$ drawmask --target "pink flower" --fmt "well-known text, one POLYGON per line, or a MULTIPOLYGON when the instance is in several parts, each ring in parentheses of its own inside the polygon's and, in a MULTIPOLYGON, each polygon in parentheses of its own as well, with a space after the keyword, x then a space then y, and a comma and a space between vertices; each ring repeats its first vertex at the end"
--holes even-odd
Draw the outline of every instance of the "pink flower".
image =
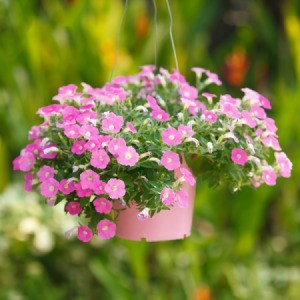
POLYGON ((115 199, 122 198, 125 194, 126 193, 125 184, 123 180, 113 178, 108 181, 105 187, 105 191, 109 196, 111 199, 115 199))
POLYGON ((211 123, 215 123, 217 120, 217 115, 212 111, 206 110, 206 112, 205 110, 203 114, 204 116, 205 120, 211 123))
POLYGON ((37 173, 37 175, 40 181, 44 181, 54 177, 54 168, 46 165, 42 167, 41 167, 37 173))
POLYGON ((236 148, 232 150, 231 155, 231 160, 237 164, 242 165, 243 165, 247 162, 248 158, 248 157, 247 153, 243 150, 239 148, 236 148))
POLYGON ((222 85, 222 81, 219 79, 218 75, 209 71, 206 71, 205 74, 207 75, 208 79, 207 78, 208 83, 213 83, 219 86, 222 85))
POLYGON ((31 191, 32 189, 33 174, 31 173, 26 173, 24 177, 25 180, 24 185, 24 190, 27 192, 31 191))
POLYGON ((118 163, 122 165, 129 166, 133 166, 137 163, 139 159, 139 155, 136 151, 132 146, 128 146, 130 147, 123 148, 122 151, 119 152, 117 159, 118 163))
POLYGON ((175 199, 175 193, 172 189, 168 188, 163 188, 163 189, 160 194, 160 197, 163 204, 168 205, 172 205, 175 199))
POLYGON ((180 96, 183 98, 191 100, 195 100, 198 96, 198 91, 195 87, 191 86, 188 84, 184 84, 179 90, 180 96))
POLYGON ((208 70, 198 67, 194 67, 191 69, 194 73, 195 71, 196 76, 199 78, 200 78, 202 74, 206 72, 208 70))
POLYGON ((127 128, 128 128, 130 132, 135 133, 137 133, 137 131, 134 126, 131 122, 127 122, 127 128))
POLYGON ((25 172, 30 171, 31 169, 34 165, 36 159, 34 155, 30 152, 24 151, 22 151, 21 155, 15 159, 13 163, 14 169, 15 170, 19 170, 25 172))
POLYGON ((94 189, 94 186, 97 181, 99 181, 99 174, 91 170, 86 170, 80 174, 80 179, 81 185, 83 189, 94 189))
POLYGON ((71 149, 71 152, 75 154, 80 155, 85 152, 85 141, 81 140, 78 140, 74 142, 71 149))
POLYGON ((161 163, 167 170, 171 171, 176 169, 180 167, 180 158, 178 154, 174 152, 170 151, 167 151, 162 155, 161 159, 161 163))
POLYGON ((211 102, 214 97, 216 97, 216 95, 211 93, 202 93, 202 96, 206 98, 207 100, 211 102))
POLYGON ((99 180, 97 181, 96 181, 93 187, 94 192, 96 195, 105 194, 105 185, 106 185, 104 181, 99 180))
POLYGON ((219 103, 222 105, 229 104, 230 104, 236 107, 240 107, 241 103, 241 100, 239 99, 234 98, 229 94, 223 94, 225 95, 221 95, 219 103))
POLYGON ((100 147, 100 143, 97 137, 95 136, 94 136, 88 140, 84 146, 84 148, 90 152, 92 152, 96 150, 100 147))
POLYGON ((38 113, 38 115, 46 119, 49 119, 49 115, 50 116, 53 114, 59 114, 61 111, 63 107, 62 105, 58 104, 53 104, 46 106, 39 109, 37 113, 38 113))
POLYGON ((81 182, 75 184, 75 188, 77 196, 80 198, 90 197, 92 195, 93 191, 92 189, 83 189, 81 183, 81 182))
POLYGON ((270 135, 266 137, 265 137, 261 140, 262 144, 263 144, 274 149, 274 150, 279 151, 281 150, 281 148, 277 138, 275 136, 271 135, 270 135))
POLYGON ((189 199, 188 193, 184 190, 180 190, 175 193, 175 198, 179 207, 182 208, 187 208, 189 205, 188 201, 189 199))
POLYGON ((82 136, 86 139, 88 140, 93 137, 98 135, 98 129, 95 127, 91 125, 83 125, 80 129, 79 131, 82 136))
POLYGON ((67 195, 73 192, 74 190, 75 192, 75 186, 74 182, 67 179, 62 179, 60 182, 59 189, 63 194, 67 195))
POLYGON ((166 145, 171 145, 169 146, 176 145, 177 145, 181 143, 182 137, 182 133, 177 130, 176 129, 171 127, 171 128, 164 129, 161 134, 163 141, 166 145))
POLYGON ((277 130, 278 129, 276 125, 274 120, 271 118, 267 118, 263 121, 266 121, 264 122, 265 128, 266 130, 271 133, 275 133, 277 130))
POLYGON ((68 203, 65 208, 66 208, 66 211, 71 215, 79 215, 82 211, 82 209, 80 203, 75 201, 72 201, 68 203))
POLYGON ((159 121, 164 122, 169 120, 169 114, 165 112, 166 111, 159 109, 161 110, 154 110, 151 114, 151 118, 152 116, 155 120, 159 121))
POLYGON ((64 123, 73 124, 77 123, 76 122, 76 118, 79 113, 78 109, 72 106, 67 106, 63 109, 62 113, 63 117, 62 119, 64 123))
POLYGON ((98 198, 94 200, 93 203, 94 206, 96 211, 99 213, 107 214, 110 213, 110 212, 112 208, 112 202, 107 200, 108 199, 102 198, 98 198))
POLYGON ((182 167, 181 169, 180 167, 180 172, 183 176, 184 179, 189 185, 194 186, 196 182, 196 181, 192 173, 187 169, 182 167))
POLYGON ((238 109, 233 105, 229 103, 225 103, 222 107, 222 111, 228 118, 237 119, 240 117, 240 113, 238 109))
POLYGON ((259 100, 261 105, 266 109, 271 109, 271 105, 269 100, 264 96, 259 94, 259 100))
POLYGON ((277 176, 274 170, 270 167, 269 168, 263 171, 262 178, 265 183, 270 186, 274 186, 276 183, 277 176))
POLYGON ((65 125, 64 128, 64 133, 68 138, 75 139, 79 137, 80 137, 80 126, 76 124, 68 124, 70 125, 65 125))
POLYGON ((265 112, 263 108, 259 107, 259 106, 254 104, 254 105, 251 106, 251 111, 254 116, 260 119, 266 119, 266 117, 267 117, 265 112))
POLYGON ((108 150, 112 155, 117 156, 118 156, 121 151, 122 153, 127 146, 125 140, 122 138, 115 138, 110 141, 108 145, 108 150))
POLYGON ((98 142, 99 140, 100 146, 100 147, 105 148, 103 147, 107 147, 109 143, 112 138, 111 136, 107 135, 100 135, 98 136, 97 137, 98 142))
POLYGON ((109 163, 110 161, 110 159, 108 155, 105 150, 101 149, 98 150, 93 152, 91 158, 91 162, 90 162, 92 166, 96 168, 105 169, 109 163))
POLYGON ((47 198, 49 198, 53 197, 57 194, 59 187, 59 182, 52 178, 49 178, 49 179, 42 182, 40 188, 41 194, 47 198))
POLYGON ((187 125, 180 124, 178 128, 178 130, 182 135, 184 137, 192 137, 195 133, 192 128, 191 126, 187 125))
POLYGON ((276 161, 279 168, 280 174, 283 177, 289 178, 291 176, 292 164, 290 160, 288 158, 284 152, 277 153, 276 151, 275 155, 276 161))
POLYGON ((186 81, 185 77, 181 74, 180 74, 178 70, 174 70, 172 74, 170 74, 169 78, 170 82, 171 82, 175 84, 179 83, 183 84, 187 82, 186 81))
POLYGON ((93 235, 93 234, 92 230, 87 226, 83 225, 78 227, 78 231, 77 236, 80 241, 85 242, 89 242, 91 239, 93 235))
POLYGON ((194 101, 194 105, 189 106, 188 109, 190 113, 190 114, 195 115, 196 115, 201 112, 203 112, 207 109, 206 108, 205 104, 199 101, 194 101))
POLYGON ((246 123, 250 128, 254 128, 256 126, 256 122, 255 120, 247 110, 243 110, 241 114, 242 114, 242 116, 246 123))
POLYGON ((39 138, 42 136, 42 127, 40 126, 33 126, 29 132, 28 139, 32 139, 31 140, 39 138))
POLYGON ((54 96, 53 99, 54 100, 58 100, 60 101, 69 99, 73 98, 76 94, 77 86, 73 84, 68 84, 70 85, 64 86, 59 88, 59 91, 58 95, 54 96))
POLYGON ((50 159, 54 159, 57 155, 58 151, 57 145, 55 143, 49 142, 42 146, 41 146, 39 154, 42 158, 50 159))
POLYGON ((98 236, 103 239, 109 239, 115 236, 116 232, 116 224, 111 221, 107 219, 104 219, 100 221, 97 226, 98 236))
POLYGON ((76 117, 76 121, 80 124, 82 125, 91 123, 93 124, 97 119, 97 113, 96 113, 92 111, 86 111, 82 113, 81 113, 76 117))
POLYGON ((123 117, 122 116, 114 115, 116 114, 109 112, 111 113, 107 113, 101 123, 102 129, 103 131, 111 133, 118 133, 123 125, 124 121, 123 117))
POLYGON ((146 98, 149 105, 153 110, 159 110, 157 111, 161 110, 161 108, 157 103, 156 99, 153 97, 149 95, 150 96, 146 96, 148 97, 146 98))

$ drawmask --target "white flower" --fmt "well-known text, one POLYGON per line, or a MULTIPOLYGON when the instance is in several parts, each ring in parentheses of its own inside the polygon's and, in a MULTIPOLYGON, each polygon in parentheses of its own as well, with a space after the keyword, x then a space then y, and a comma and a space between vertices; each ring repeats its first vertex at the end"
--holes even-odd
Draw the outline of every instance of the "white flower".
POLYGON ((207 145, 207 151, 210 153, 214 152, 213 151, 213 144, 210 142, 208 142, 207 145))
POLYGON ((141 212, 140 211, 137 215, 138 220, 143 221, 149 218, 150 216, 149 211, 150 213, 150 209, 146 207, 147 208, 144 208, 141 212))
POLYGON ((45 138, 41 141, 40 145, 42 148, 48 143, 49 139, 50 138, 45 138))
POLYGON ((192 126, 196 124, 197 123, 193 120, 189 121, 187 124, 188 126, 192 126))
POLYGON ((152 158, 149 159, 149 161, 153 161, 157 163, 159 165, 161 165, 161 161, 157 158, 152 157, 152 158))
POLYGON ((48 154, 53 152, 57 152, 60 150, 58 148, 53 146, 54 147, 50 147, 43 150, 44 154, 48 154))
POLYGON ((140 111, 142 111, 146 113, 148 112, 148 109, 144 106, 140 105, 136 107, 135 110, 140 111))
POLYGON ((196 147, 200 146, 199 145, 199 141, 196 139, 192 137, 188 137, 190 138, 186 138, 184 141, 184 143, 188 142, 192 142, 195 143, 196 147))
POLYGON ((247 146, 251 154, 254 155, 255 154, 255 150, 253 144, 249 143, 248 142, 247 146))
POLYGON ((182 120, 183 118, 183 113, 178 113, 177 116, 178 120, 182 120))

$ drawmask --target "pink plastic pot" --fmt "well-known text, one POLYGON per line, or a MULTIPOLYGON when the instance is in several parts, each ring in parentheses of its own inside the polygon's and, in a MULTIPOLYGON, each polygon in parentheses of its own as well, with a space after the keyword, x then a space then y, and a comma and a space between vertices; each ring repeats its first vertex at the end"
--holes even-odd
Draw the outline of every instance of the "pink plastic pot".
POLYGON ((132 204, 130 208, 123 210, 118 217, 117 226, 117 236, 124 239, 138 241, 144 239, 149 242, 173 240, 182 239, 189 236, 191 231, 195 193, 195 186, 193 187, 184 182, 183 189, 189 194, 189 206, 186 208, 179 208, 176 203, 170 210, 162 211, 156 214, 151 218, 142 221, 137 218, 139 212, 135 204, 132 204))

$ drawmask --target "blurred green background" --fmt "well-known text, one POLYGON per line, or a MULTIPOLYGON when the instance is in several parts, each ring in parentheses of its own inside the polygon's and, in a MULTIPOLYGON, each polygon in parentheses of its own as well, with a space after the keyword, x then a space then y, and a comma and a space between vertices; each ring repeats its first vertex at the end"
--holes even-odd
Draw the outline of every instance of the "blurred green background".
MULTIPOLYGON (((185 1, 171 0, 174 22, 173 31, 181 73, 193 80, 190 67, 201 66, 219 73, 224 83, 221 93, 229 90, 236 96, 241 95, 240 88, 248 86, 270 97, 273 108, 271 114, 279 128, 279 141, 295 166, 290 180, 279 179, 276 187, 262 187, 255 191, 249 188, 232 195, 226 190, 209 190, 205 183, 199 182, 191 237, 181 241, 153 243, 123 241, 117 238, 105 242, 95 239, 89 246, 74 239, 66 240, 63 233, 74 226, 74 221, 64 216, 62 207, 52 209, 45 206, 36 194, 23 192, 21 175, 12 173, 11 161, 26 144, 28 129, 41 120, 35 115, 39 107, 50 103, 59 86, 71 83, 78 84, 83 81, 95 86, 101 86, 109 79, 113 64, 117 33, 123 9, 124 1, 84 0, 0 0, 0 299, 18 300, 29 299, 134 299, 158 300, 169 299, 221 300, 240 299, 271 300, 300 300, 300 180, 299 144, 300 134, 300 1, 244 0, 185 1)), ((155 40, 153 18, 154 14, 152 0, 130 1, 121 38, 115 75, 135 73, 141 65, 154 63, 155 40)), ((169 18, 164 0, 156 0, 158 12, 157 37, 158 65, 173 69, 174 62, 168 30, 169 18)))

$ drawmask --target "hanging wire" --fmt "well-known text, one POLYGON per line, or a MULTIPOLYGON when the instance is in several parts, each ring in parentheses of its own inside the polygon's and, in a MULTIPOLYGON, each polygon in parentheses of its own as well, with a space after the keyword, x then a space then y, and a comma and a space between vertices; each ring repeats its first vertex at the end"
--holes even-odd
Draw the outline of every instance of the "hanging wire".
POLYGON ((172 32, 173 23, 173 19, 171 10, 169 2, 169 0, 166 0, 166 2, 169 14, 170 20, 170 22, 169 33, 172 46, 173 53, 175 61, 175 63, 177 71, 179 71, 177 56, 176 51, 174 40, 172 32))
POLYGON ((154 16, 154 54, 155 62, 155 66, 157 66, 157 11, 156 0, 153 0, 154 16))
POLYGON ((114 61, 113 66, 110 77, 110 81, 112 80, 116 66, 117 62, 118 55, 119 49, 120 39, 121 33, 123 26, 128 6, 128 0, 125 0, 125 4, 121 20, 118 31, 116 43, 116 47, 114 57, 114 61))

